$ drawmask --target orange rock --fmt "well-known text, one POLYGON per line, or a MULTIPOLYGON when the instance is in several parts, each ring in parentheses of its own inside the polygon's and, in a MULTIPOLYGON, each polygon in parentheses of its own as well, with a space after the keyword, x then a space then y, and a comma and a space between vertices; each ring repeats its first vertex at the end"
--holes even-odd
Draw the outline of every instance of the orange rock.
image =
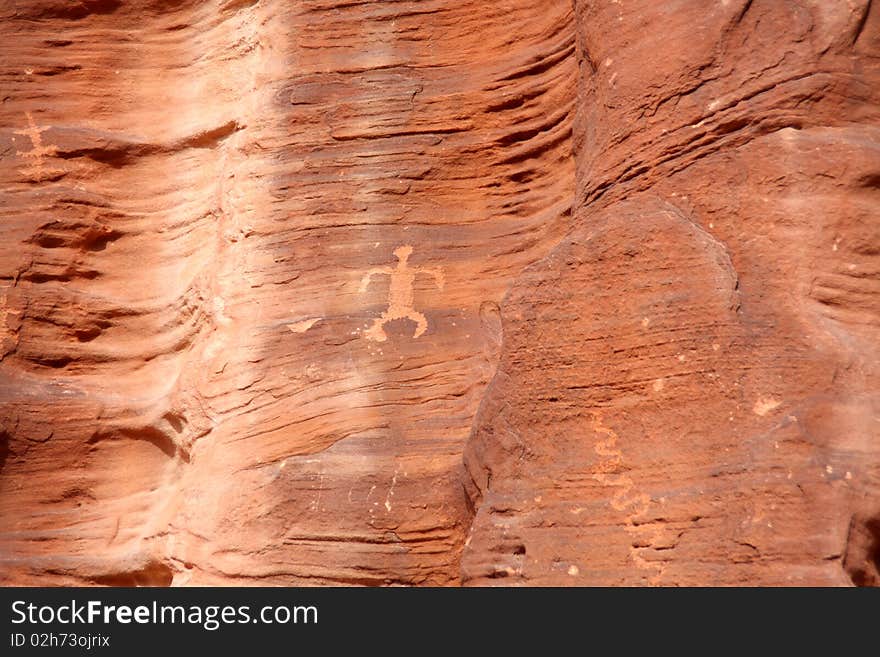
POLYGON ((6 247, 0 257, 0 582, 7 584, 643 584, 876 584, 880 482, 878 435, 878 166, 880 8, 865 0, 835 4, 734 0, 669 10, 654 2, 373 2, 13 0, 0 7, 0 229, 6 247))
POLYGON ((581 65, 580 121, 574 138, 579 169, 575 227, 548 256, 524 271, 501 306, 504 330, 502 362, 481 408, 465 458, 476 515, 462 560, 463 580, 472 584, 601 585, 877 584, 880 565, 880 396, 880 333, 878 179, 880 172, 880 67, 872 55, 880 44, 880 11, 865 2, 836 6, 804 3, 726 2, 688 12, 646 2, 576 4, 581 65))

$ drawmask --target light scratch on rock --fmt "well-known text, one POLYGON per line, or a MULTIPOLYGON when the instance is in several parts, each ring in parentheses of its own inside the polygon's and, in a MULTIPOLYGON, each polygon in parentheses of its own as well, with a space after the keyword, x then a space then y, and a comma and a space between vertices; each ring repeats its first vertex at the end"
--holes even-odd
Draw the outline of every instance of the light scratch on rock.
POLYGON ((288 329, 295 333, 303 333, 307 331, 311 328, 323 318, 312 318, 295 323, 286 325, 288 329))

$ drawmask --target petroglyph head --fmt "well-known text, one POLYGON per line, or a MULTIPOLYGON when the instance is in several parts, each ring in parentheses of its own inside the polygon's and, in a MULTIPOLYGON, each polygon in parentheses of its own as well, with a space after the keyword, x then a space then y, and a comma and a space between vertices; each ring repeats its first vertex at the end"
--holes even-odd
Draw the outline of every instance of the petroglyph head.
POLYGON ((413 251, 413 247, 410 245, 402 245, 394 250, 394 254, 401 262, 405 263, 413 251))

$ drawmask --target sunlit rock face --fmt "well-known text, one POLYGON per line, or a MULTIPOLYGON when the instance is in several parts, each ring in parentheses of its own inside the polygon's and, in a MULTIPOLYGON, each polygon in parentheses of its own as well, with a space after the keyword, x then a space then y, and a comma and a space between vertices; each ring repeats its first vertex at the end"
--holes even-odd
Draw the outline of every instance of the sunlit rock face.
POLYGON ((272 0, 12 0, 0 7, 0 495, 0 583, 143 585, 880 584, 880 8, 869 2, 749 1, 510 2, 272 0))

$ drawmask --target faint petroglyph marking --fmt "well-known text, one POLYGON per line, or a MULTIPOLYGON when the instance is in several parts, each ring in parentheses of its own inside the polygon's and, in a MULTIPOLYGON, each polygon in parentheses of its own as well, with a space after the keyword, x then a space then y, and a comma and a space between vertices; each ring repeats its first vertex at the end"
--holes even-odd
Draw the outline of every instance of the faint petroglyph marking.
POLYGON ((224 299, 219 296, 215 296, 212 301, 213 305, 214 316, 219 324, 228 325, 232 323, 232 319, 226 314, 226 308, 224 299))
POLYGON ((384 505, 386 512, 390 513, 392 509, 392 505, 391 501, 394 495, 394 490, 397 483, 400 466, 398 465, 394 472, 390 487, 387 493, 384 505))
POLYGON ((378 506, 379 502, 373 502, 371 507, 369 504, 372 496, 376 488, 376 485, 371 485, 371 487, 365 499, 365 500, 368 505, 368 511, 370 518, 370 524, 372 524, 375 518, 375 511, 374 507, 378 506))
POLYGON ((314 383, 322 379, 324 374, 321 368, 316 364, 312 363, 307 366, 305 370, 305 373, 307 380, 314 383))
POLYGON ((319 471, 317 479, 316 495, 310 506, 311 511, 315 512, 325 510, 320 506, 321 502, 322 492, 324 488, 324 472, 322 467, 319 471))
POLYGON ((752 409, 754 414, 763 417, 780 406, 782 402, 771 398, 765 398, 761 397, 756 401, 752 409))
POLYGON ((33 147, 31 151, 17 151, 17 154, 29 161, 29 165, 24 169, 20 169, 21 173, 32 179, 39 180, 43 178, 46 172, 44 158, 47 156, 53 156, 57 154, 57 147, 53 145, 43 146, 42 133, 49 129, 38 127, 31 113, 26 111, 26 115, 28 122, 28 129, 24 130, 15 131, 14 134, 25 136, 29 138, 33 147))
POLYGON ((322 319, 320 318, 313 318, 290 324, 286 325, 288 329, 295 333, 303 333, 307 331, 311 328, 322 319))
POLYGON ((414 248, 410 245, 403 245, 393 251, 399 262, 395 268, 383 267, 371 269, 363 278, 359 288, 360 292, 366 292, 373 276, 386 275, 390 278, 388 301, 388 308, 375 320, 370 328, 365 334, 368 339, 383 343, 388 338, 383 328, 388 322, 398 319, 409 319, 417 324, 412 338, 418 338, 427 330, 428 324, 425 316, 414 309, 414 285, 417 274, 432 275, 440 291, 444 288, 445 280, 442 271, 438 268, 410 267, 407 261, 414 248))
POLYGON ((652 586, 658 585, 666 567, 663 563, 646 560, 638 550, 651 547, 661 539, 661 531, 638 525, 637 520, 646 514, 651 505, 651 496, 633 490, 635 482, 626 474, 621 472, 623 465, 623 454, 617 444, 618 436, 613 430, 604 426, 602 416, 597 412, 592 412, 593 419, 592 426, 595 433, 606 436, 606 439, 598 441, 593 448, 596 454, 605 459, 599 463, 593 478, 601 484, 617 489, 610 502, 613 509, 622 512, 627 511, 625 529, 632 537, 630 549, 631 559, 637 568, 654 572, 647 579, 652 586))

